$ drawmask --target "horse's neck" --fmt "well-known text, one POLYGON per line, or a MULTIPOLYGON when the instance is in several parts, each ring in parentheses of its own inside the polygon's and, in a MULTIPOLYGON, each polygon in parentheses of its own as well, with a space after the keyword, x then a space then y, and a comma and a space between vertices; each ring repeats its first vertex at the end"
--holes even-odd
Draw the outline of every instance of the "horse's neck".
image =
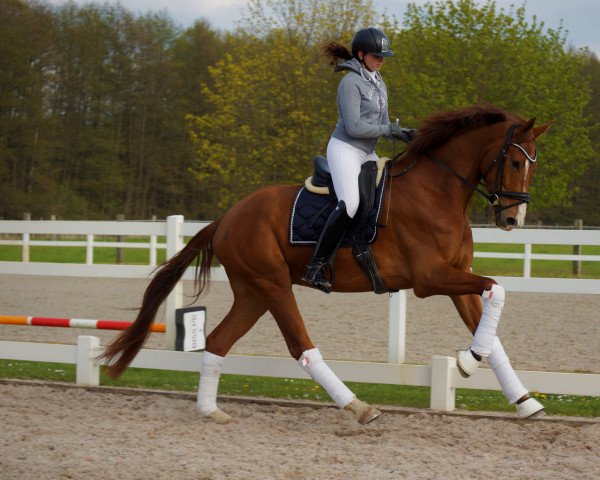
MULTIPOLYGON (((483 136, 481 130, 466 133, 451 140, 436 152, 436 156, 456 173, 475 185, 479 183, 482 177, 482 174, 480 166, 485 154, 485 147, 487 143, 482 141, 483 136)), ((439 176, 439 173, 434 170, 432 175, 439 176)), ((470 187, 466 189, 472 193, 472 189, 470 187)), ((457 178, 456 175, 449 173, 457 178)))
POLYGON ((450 141, 434 153, 435 158, 444 163, 448 169, 432 161, 425 158, 421 160, 428 163, 427 174, 436 187, 448 195, 459 194, 465 209, 473 194, 474 190, 464 179, 476 186, 481 181, 482 175, 480 166, 484 153, 484 146, 481 140, 481 135, 476 132, 468 132, 450 141))

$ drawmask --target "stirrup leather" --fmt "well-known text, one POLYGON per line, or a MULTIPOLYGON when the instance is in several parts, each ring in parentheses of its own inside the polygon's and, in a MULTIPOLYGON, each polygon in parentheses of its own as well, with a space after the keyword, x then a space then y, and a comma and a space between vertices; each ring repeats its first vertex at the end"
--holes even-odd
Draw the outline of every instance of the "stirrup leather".
POLYGON ((361 268, 369 280, 372 290, 377 294, 387 293, 395 291, 386 287, 381 277, 371 250, 369 246, 365 245, 358 245, 358 244, 353 247, 353 253, 361 268))

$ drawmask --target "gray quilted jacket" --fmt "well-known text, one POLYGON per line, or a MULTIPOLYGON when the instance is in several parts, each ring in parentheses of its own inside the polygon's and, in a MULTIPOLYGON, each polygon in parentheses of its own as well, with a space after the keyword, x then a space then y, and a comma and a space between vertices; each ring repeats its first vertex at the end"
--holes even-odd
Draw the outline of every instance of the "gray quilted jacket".
POLYGON ((333 137, 352 145, 368 153, 374 152, 380 136, 390 136, 390 123, 388 115, 388 102, 386 86, 378 71, 376 75, 379 81, 375 81, 355 58, 342 62, 335 71, 346 70, 350 71, 340 80, 337 95, 337 99, 339 118, 332 136, 333 137))

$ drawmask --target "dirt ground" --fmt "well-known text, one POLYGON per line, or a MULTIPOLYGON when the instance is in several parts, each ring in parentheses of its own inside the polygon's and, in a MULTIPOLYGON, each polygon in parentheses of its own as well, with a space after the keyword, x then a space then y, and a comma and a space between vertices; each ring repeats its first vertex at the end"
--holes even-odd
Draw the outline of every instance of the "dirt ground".
MULTIPOLYGON (((132 395, 54 386, 0 383, 0 480, 61 479, 197 479, 201 480, 296 479, 447 479, 482 478, 509 479, 600 479, 600 423, 537 421, 519 423, 511 419, 429 414, 423 411, 406 414, 386 413, 367 427, 360 427, 348 413, 333 408, 226 402, 221 406, 237 420, 230 425, 214 425, 199 418, 191 395, 172 398, 157 394, 132 395)), ((600 372, 600 295, 509 294, 498 332, 517 369, 600 372)), ((0 277, 0 314, 133 320, 147 280, 81 279, 54 277, 6 276, 0 277)), ((314 342, 327 358, 379 361, 387 360, 388 298, 371 294, 325 294, 298 287, 299 304, 314 342)), ((447 298, 419 300, 409 296, 406 346, 408 362, 429 363, 433 354, 453 355, 456 349, 468 345, 469 335, 447 298)), ((0 325, 0 340, 75 343, 78 334, 97 335, 104 345, 115 333, 91 330, 0 325)), ((233 352, 287 356, 285 345, 271 317, 267 315, 235 348, 233 352)), ((199 304, 207 306, 209 332, 227 311, 232 297, 227 283, 214 283, 207 297, 201 297, 199 304)), ((153 333, 148 347, 163 348, 163 336, 153 333)))
POLYGON ((600 478, 600 423, 576 425, 543 421, 519 423, 513 420, 473 418, 423 413, 404 415, 386 413, 373 423, 361 428, 349 414, 334 408, 291 407, 272 405, 223 403, 223 407, 237 419, 233 424, 217 425, 203 421, 196 413, 193 398, 169 398, 156 394, 128 395, 72 389, 0 384, 0 479, 7 480, 70 479, 169 480, 249 480, 430 479, 461 480, 465 478, 583 480, 600 478))

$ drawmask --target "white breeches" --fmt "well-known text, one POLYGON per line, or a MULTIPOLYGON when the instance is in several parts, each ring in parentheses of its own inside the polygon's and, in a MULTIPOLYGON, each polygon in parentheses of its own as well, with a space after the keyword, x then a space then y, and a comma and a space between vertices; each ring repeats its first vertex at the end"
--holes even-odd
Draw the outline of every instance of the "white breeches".
POLYGON ((329 166, 335 191, 339 201, 345 201, 347 215, 352 219, 358 210, 360 201, 358 179, 361 170, 361 166, 368 161, 378 161, 379 157, 374 153, 368 154, 361 150, 349 144, 335 138, 331 138, 328 144, 327 151, 327 162, 329 166))

